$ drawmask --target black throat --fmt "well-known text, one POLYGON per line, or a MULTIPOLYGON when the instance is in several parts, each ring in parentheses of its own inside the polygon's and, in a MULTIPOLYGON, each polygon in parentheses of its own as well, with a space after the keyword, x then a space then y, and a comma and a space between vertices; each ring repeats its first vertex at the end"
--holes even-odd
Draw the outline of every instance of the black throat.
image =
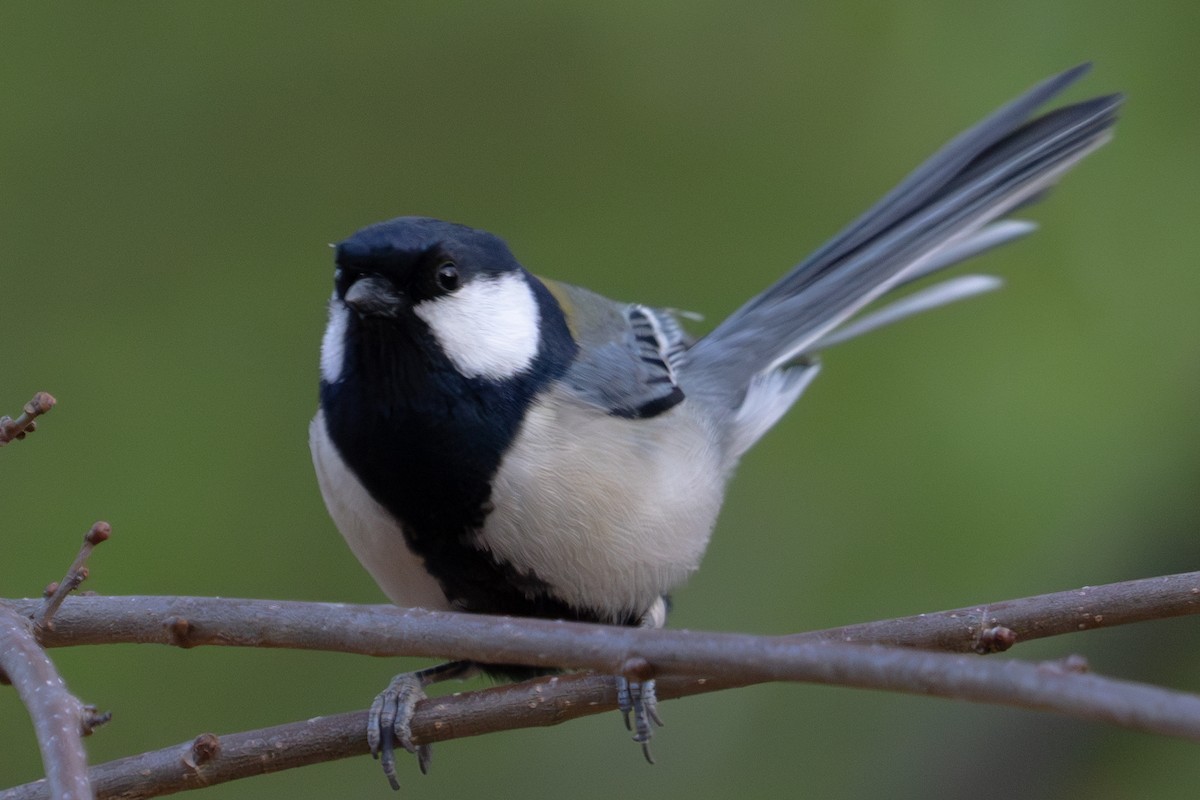
POLYGON ((420 556, 455 608, 473 612, 597 621, 595 612, 571 607, 554 597, 548 585, 533 574, 498 559, 480 544, 479 533, 491 508, 491 484, 503 456, 518 434, 526 411, 539 393, 565 372, 577 353, 560 311, 543 286, 535 286, 542 314, 544 334, 535 361, 522 374, 502 380, 467 378, 457 371, 438 347, 422 322, 411 315, 385 319, 352 317, 347 328, 341 375, 336 383, 321 382, 320 399, 328 434, 344 460, 373 498, 398 520, 411 550, 420 556))

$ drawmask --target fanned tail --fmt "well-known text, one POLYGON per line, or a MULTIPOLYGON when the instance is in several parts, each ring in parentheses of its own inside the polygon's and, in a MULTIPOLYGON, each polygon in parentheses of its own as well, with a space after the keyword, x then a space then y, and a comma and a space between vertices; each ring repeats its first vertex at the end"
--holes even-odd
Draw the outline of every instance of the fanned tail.
POLYGON ((995 280, 969 275, 914 295, 847 326, 852 317, 888 291, 1032 231, 1032 224, 998 218, 1039 199, 1066 171, 1109 139, 1122 96, 1110 95, 1079 102, 1030 119, 1036 109, 1083 75, 1091 66, 1085 64, 1044 81, 947 144, 866 213, 696 343, 682 356, 679 371, 690 393, 727 406, 757 435, 736 438, 754 440, 797 398, 807 380, 763 380, 763 376, 837 342, 908 315, 995 287, 995 280), (755 395, 772 386, 779 390, 774 400, 755 395), (744 405, 759 408, 753 415, 744 405))

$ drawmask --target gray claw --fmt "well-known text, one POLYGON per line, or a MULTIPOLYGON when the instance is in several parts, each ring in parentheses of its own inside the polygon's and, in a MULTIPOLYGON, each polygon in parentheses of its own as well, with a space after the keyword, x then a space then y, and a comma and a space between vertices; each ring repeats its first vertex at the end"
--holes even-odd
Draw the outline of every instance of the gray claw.
POLYGON ((634 732, 633 740, 641 744, 644 756, 649 764, 655 763, 648 744, 653 736, 653 726, 663 727, 663 723, 657 711, 657 702, 654 679, 638 683, 631 681, 622 676, 617 676, 617 702, 624 719, 626 729, 634 732))
POLYGON ((367 736, 371 754, 380 760, 385 775, 394 790, 400 789, 395 767, 395 746, 397 742, 407 751, 416 755, 422 773, 427 773, 432 753, 427 745, 417 746, 412 742, 411 724, 416 704, 425 698, 424 681, 419 673, 404 673, 395 677, 384 691, 377 695, 369 710, 367 736))
POLYGON ((633 710, 634 706, 633 700, 631 694, 631 686, 629 681, 622 676, 616 676, 617 688, 617 699, 618 709, 622 714, 626 730, 632 731, 630 715, 633 710))
POLYGON ((411 725, 417 703, 426 699, 425 686, 453 678, 464 678, 476 673, 479 668, 471 662, 457 660, 411 673, 405 673, 395 676, 386 689, 375 698, 369 710, 367 738, 372 755, 380 760, 383 770, 393 789, 399 789, 395 768, 395 746, 397 742, 406 750, 415 755, 422 773, 427 773, 430 766, 432 751, 430 745, 417 745, 413 742, 411 725))

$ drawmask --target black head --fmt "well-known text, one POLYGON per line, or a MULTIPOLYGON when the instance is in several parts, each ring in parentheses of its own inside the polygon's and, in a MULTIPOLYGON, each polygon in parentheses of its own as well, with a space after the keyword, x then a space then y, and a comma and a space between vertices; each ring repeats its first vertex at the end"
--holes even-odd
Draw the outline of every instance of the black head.
POLYGON ((363 228, 337 245, 335 289, 339 299, 346 300, 346 294, 354 283, 365 276, 378 276, 385 279, 403 303, 410 306, 449 294, 478 279, 493 279, 504 274, 519 274, 523 270, 503 240, 488 232, 455 223, 424 217, 402 217, 363 228))
POLYGON ((334 295, 322 362, 323 379, 333 384, 343 374, 350 344, 359 344, 374 352, 380 342, 388 348, 405 347, 410 357, 420 356, 436 371, 447 363, 464 378, 507 381, 550 366, 563 367, 575 351, 559 307, 542 284, 521 267, 503 240, 487 232, 457 224, 424 217, 403 217, 364 228, 337 245, 334 295))

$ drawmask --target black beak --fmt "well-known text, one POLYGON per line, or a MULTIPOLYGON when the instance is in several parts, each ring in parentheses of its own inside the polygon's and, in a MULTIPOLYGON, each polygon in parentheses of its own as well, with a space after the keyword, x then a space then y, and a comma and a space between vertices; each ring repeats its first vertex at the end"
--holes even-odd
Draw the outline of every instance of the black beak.
POLYGON ((377 274, 365 274, 358 278, 345 289, 342 300, 361 317, 394 317, 398 315, 402 297, 391 282, 377 274))

